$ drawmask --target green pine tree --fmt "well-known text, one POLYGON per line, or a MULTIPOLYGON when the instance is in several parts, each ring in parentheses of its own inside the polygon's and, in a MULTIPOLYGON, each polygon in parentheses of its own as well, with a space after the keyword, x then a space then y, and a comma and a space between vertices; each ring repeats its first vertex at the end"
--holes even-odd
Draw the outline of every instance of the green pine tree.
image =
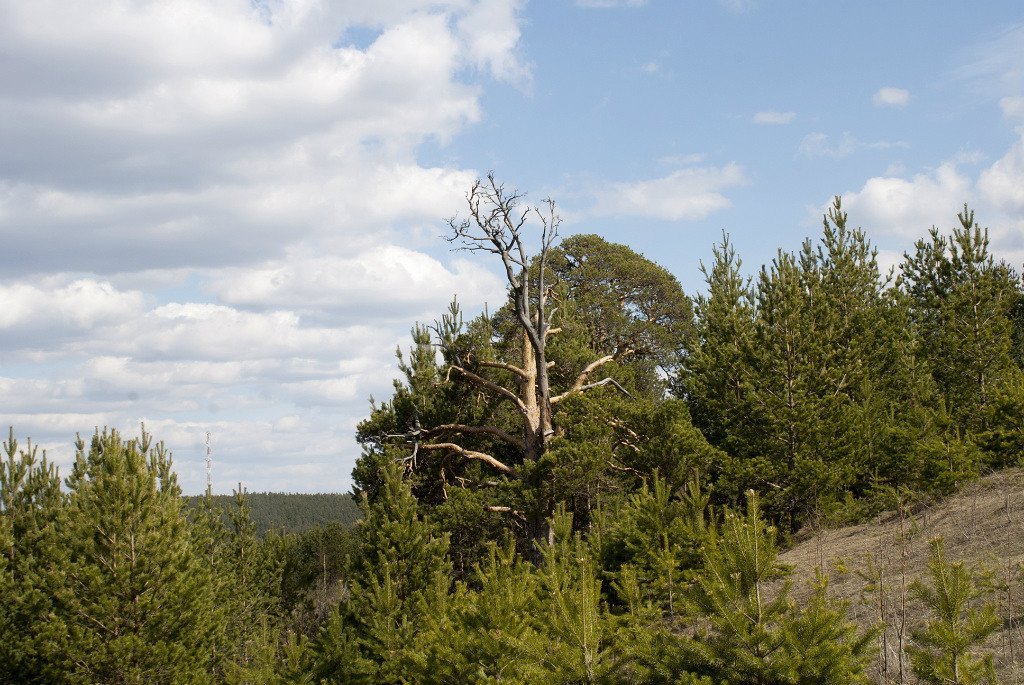
POLYGON ((758 685, 793 683, 865 683, 866 650, 871 636, 858 635, 842 610, 831 605, 824 595, 824 584, 811 603, 802 610, 790 597, 790 583, 783 579, 789 571, 779 563, 775 531, 761 518, 757 495, 750 491, 745 516, 726 511, 720 537, 706 548, 704 567, 695 580, 690 596, 691 611, 707 623, 697 642, 699 653, 716 678, 725 682, 758 685))
POLYGON ((685 586, 701 563, 701 549, 708 541, 710 533, 706 518, 709 497, 695 480, 691 482, 680 497, 671 497, 666 481, 655 472, 650 488, 646 483, 627 498, 626 503, 611 516, 610 528, 605 534, 602 530, 604 571, 618 579, 626 572, 641 589, 645 600, 652 601, 672 622, 680 613, 685 586))
POLYGON ((978 573, 962 562, 950 562, 946 559, 942 539, 932 540, 929 568, 931 577, 929 585, 917 580, 911 587, 912 593, 927 609, 931 617, 925 625, 911 633, 916 644, 908 648, 914 673, 926 683, 964 685, 985 682, 995 685, 996 681, 991 654, 978 655, 977 650, 1002 625, 993 602, 977 606, 977 601, 988 593, 979 583, 978 573))
POLYGON ((62 583, 61 572, 64 561, 57 535, 57 522, 65 501, 56 467, 29 441, 25 449, 21 451, 11 428, 8 440, 3 443, 4 458, 0 468, 0 612, 0 682, 41 683, 60 679, 62 657, 66 653, 64 625, 52 619, 53 598, 62 583))
POLYGON ((543 549, 543 562, 539 570, 544 601, 539 630, 515 641, 513 645, 522 655, 522 675, 537 683, 565 684, 576 683, 589 685, 618 682, 617 676, 624 664, 621 649, 615 644, 614 622, 603 601, 601 585, 590 549, 579 533, 572 533, 572 517, 560 508, 551 522, 552 542, 543 549))
POLYGON ((227 671, 230 682, 265 682, 268 673, 273 673, 283 627, 281 600, 281 584, 284 561, 283 541, 276 532, 270 531, 263 539, 259 539, 245 492, 240 485, 234 494, 234 506, 228 510, 229 526, 221 552, 228 575, 224 589, 227 593, 224 599, 228 620, 228 638, 231 650, 227 671))
POLYGON ((901 285, 910 298, 914 320, 922 342, 920 353, 929 366, 953 416, 962 429, 974 433, 985 431, 990 415, 990 406, 997 388, 1011 377, 1016 365, 1014 357, 1015 314, 1022 297, 1019 277, 1007 264, 996 261, 989 251, 988 231, 977 224, 973 212, 965 205, 950 236, 943 236, 933 227, 928 240, 919 240, 915 245, 915 252, 904 256, 901 285))
POLYGON ((208 683, 214 670, 213 645, 218 629, 209 567, 194 544, 184 512, 181 493, 171 468, 170 455, 145 432, 137 439, 124 441, 116 430, 95 433, 88 452, 80 439, 76 461, 68 479, 69 501, 61 516, 60 542, 68 551, 66 581, 58 596, 56 612, 69 632, 67 679, 72 682, 136 683, 208 683))
POLYGON ((326 623, 314 648, 315 677, 334 683, 401 683, 408 658, 406 650, 410 648, 420 627, 417 620, 427 598, 447 595, 451 581, 451 566, 447 557, 448 537, 435 535, 431 524, 420 517, 417 501, 399 466, 392 463, 382 474, 380 489, 372 503, 365 494, 361 505, 364 515, 358 530, 359 553, 350 570, 349 593, 339 609, 326 623))
POLYGON ((686 373, 679 381, 678 394, 688 399, 695 423, 712 444, 736 456, 749 456, 753 450, 747 442, 752 434, 750 400, 750 356, 753 343, 755 312, 750 280, 741 274, 741 261, 727 235, 723 235, 722 242, 712 248, 714 257, 711 267, 700 266, 708 291, 695 300, 696 323, 686 363, 686 373))

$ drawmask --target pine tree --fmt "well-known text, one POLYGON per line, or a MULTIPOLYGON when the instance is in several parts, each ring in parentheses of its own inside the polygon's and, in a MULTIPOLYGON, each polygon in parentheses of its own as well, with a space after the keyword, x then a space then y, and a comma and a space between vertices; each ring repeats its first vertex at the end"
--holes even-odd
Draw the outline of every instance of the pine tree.
POLYGON ((911 633, 918 646, 908 647, 913 670, 918 677, 928 683, 964 685, 986 682, 994 685, 996 681, 991 654, 980 656, 975 652, 1001 625, 994 603, 986 603, 979 608, 975 604, 987 591, 979 585, 977 573, 961 562, 950 562, 946 560, 942 539, 932 540, 929 566, 931 577, 930 585, 916 580, 911 587, 913 595, 926 606, 932 618, 922 627, 911 633))
POLYGON ((621 581, 623 574, 628 574, 642 591, 644 599, 652 601, 672 622, 680 612, 684 588, 701 562, 700 550, 708 542, 709 530, 706 519, 709 496, 692 480, 681 497, 671 497, 667 483, 655 472, 650 488, 646 482, 639 490, 631 494, 624 505, 615 513, 608 531, 603 534, 603 571, 621 581))
POLYGON ((228 672, 233 682, 262 682, 273 671, 282 630, 281 586, 284 558, 281 538, 271 530, 262 541, 258 536, 245 493, 240 484, 234 495, 234 507, 227 512, 231 523, 222 551, 228 570, 225 601, 228 618, 228 636, 232 652, 228 672))
POLYGON ((613 585, 616 595, 626 604, 626 611, 617 616, 615 642, 622 664, 622 681, 647 685, 712 685, 718 682, 712 678, 713 672, 705 651, 689 635, 687 630, 680 630, 680 622, 667 621, 663 609, 650 600, 634 569, 627 566, 622 569, 613 585))
POLYGON ((816 432, 822 428, 836 402, 834 397, 824 397, 816 392, 818 365, 825 344, 816 328, 813 314, 820 292, 808 284, 807 266, 791 254, 780 251, 770 267, 762 268, 757 285, 757 316, 751 367, 754 376, 750 395, 757 429, 750 437, 752 452, 759 457, 742 466, 746 486, 764 493, 769 510, 777 520, 784 521, 788 531, 795 532, 803 515, 819 496, 835 491, 845 474, 841 468, 826 468, 816 432))
POLYGON ((988 231, 977 224, 973 213, 966 204, 950 237, 943 236, 933 227, 928 240, 918 240, 914 254, 904 254, 901 284, 911 300, 913 317, 922 341, 920 352, 929 365, 951 413, 961 428, 973 432, 986 430, 994 391, 1010 377, 1015 367, 1013 341, 1015 333, 1014 314, 1021 301, 1020 281, 1016 273, 1003 262, 996 262, 989 251, 988 231))
POLYGON ((726 511, 720 537, 706 548, 704 566, 694 583, 689 599, 693 613, 706 621, 706 629, 697 639, 699 651, 717 679, 760 685, 794 683, 864 682, 865 654, 871 636, 858 636, 842 610, 830 605, 824 595, 824 588, 806 608, 801 609, 791 600, 789 582, 783 580, 788 571, 779 563, 775 532, 761 517, 756 493, 750 491, 745 516, 726 511))
POLYGON ((416 620, 426 598, 447 595, 451 581, 451 567, 447 557, 448 541, 446 536, 435 536, 430 522, 420 518, 417 501, 399 467, 393 463, 382 474, 382 483, 376 499, 371 502, 365 494, 361 505, 364 516, 358 531, 359 553, 350 570, 349 595, 323 628, 314 649, 316 665, 313 676, 334 683, 399 683, 408 658, 405 652, 413 643, 418 626, 416 620))
POLYGON ((514 645, 524 657, 522 675, 537 683, 577 683, 589 685, 616 682, 616 675, 623 667, 622 652, 615 643, 612 620, 602 599, 601 585, 591 552, 579 533, 573 533, 571 516, 563 509, 557 510, 551 524, 553 540, 543 551, 543 563, 539 571, 545 598, 540 631, 521 639, 514 645))
POLYGON ((230 611, 234 595, 234 570, 228 550, 230 534, 225 524, 224 511, 213 494, 208 492, 193 505, 187 509, 188 527, 193 549, 209 572, 209 588, 215 599, 208 608, 207 620, 213 628, 207 647, 213 666, 214 681, 223 679, 225 669, 235 662, 236 649, 229 628, 231 621, 230 611))
POLYGON ((20 450, 12 428, 4 445, 4 458, 0 468, 0 632, 0 682, 38 683, 51 682, 60 678, 66 638, 63 623, 53 620, 53 598, 62 584, 63 553, 57 537, 57 522, 65 501, 56 467, 29 441, 25 450, 20 450))
POLYGON ((736 456, 746 457, 751 455, 751 447, 747 442, 753 429, 750 425, 750 360, 754 331, 754 302, 749 279, 743 277, 740 270, 742 263, 727 235, 723 235, 722 243, 712 247, 714 260, 709 270, 702 262, 700 268, 707 286, 707 292, 695 300, 696 325, 685 365, 685 374, 678 382, 677 393, 689 400, 694 422, 712 444, 736 456))
POLYGON ((716 262, 707 275, 709 295, 698 300, 698 342, 689 360, 688 392, 699 424, 707 430, 712 443, 730 452, 718 469, 717 491, 738 502, 748 487, 762 493, 768 513, 793 533, 812 511, 831 510, 847 491, 858 497, 879 482, 916 482, 906 466, 919 460, 920 443, 934 437, 936 421, 932 389, 914 359, 906 302, 879 271, 875 251, 861 230, 851 228, 838 196, 824 217, 822 236, 817 246, 808 239, 796 255, 780 251, 773 262, 762 269, 752 291, 739 275, 739 262, 727 241, 715 250, 716 262))
POLYGON ((416 635, 414 648, 410 651, 408 680, 426 685, 446 685, 450 683, 528 685, 534 681, 525 673, 521 645, 535 642, 540 629, 540 617, 544 611, 542 583, 536 568, 516 552, 514 542, 510 538, 504 546, 492 544, 472 579, 475 590, 460 582, 451 594, 435 593, 420 615, 422 630, 416 635))
POLYGON ((830 685, 834 683, 870 683, 866 669, 871 659, 872 642, 878 633, 873 629, 859 632, 856 625, 847 619, 847 602, 832 602, 828 596, 828 578, 818 570, 814 591, 806 605, 800 608, 791 619, 783 624, 785 647, 785 660, 790 671, 789 681, 803 685, 830 685))
POLYGON ((208 683, 214 668, 212 643, 216 634, 209 569, 194 545, 182 507, 181 493, 171 468, 171 459, 162 444, 152 445, 150 436, 143 431, 141 438, 124 441, 116 430, 94 434, 89 451, 79 439, 76 461, 68 479, 69 501, 62 515, 60 541, 68 551, 66 583, 58 595, 56 611, 68 628, 69 681, 76 682, 134 683, 208 683))

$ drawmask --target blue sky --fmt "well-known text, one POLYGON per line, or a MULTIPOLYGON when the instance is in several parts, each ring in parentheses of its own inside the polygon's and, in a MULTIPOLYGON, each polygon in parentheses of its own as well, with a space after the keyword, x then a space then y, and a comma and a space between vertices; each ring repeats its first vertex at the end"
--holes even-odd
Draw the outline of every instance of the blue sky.
POLYGON ((672 270, 691 294, 702 288, 698 268, 723 230, 730 233, 749 271, 818 232, 821 213, 834 194, 842 194, 852 222, 865 228, 888 266, 933 224, 948 228, 965 200, 990 229, 995 251, 1019 268, 1024 262, 1024 9, 1016 2, 776 2, 749 0, 523 2, 516 0, 271 0, 166 0, 70 5, 59 0, 0 0, 0 141, 0 230, 7 248, 0 274, 0 387, 6 397, 4 418, 67 465, 74 435, 106 424, 133 433, 141 420, 170 445, 187 492, 204 486, 205 433, 212 432, 217 492, 243 481, 250 490, 325 491, 347 489, 358 448, 351 435, 371 396, 386 397, 396 370, 392 353, 415 320, 433 320, 456 291, 470 311, 503 297, 500 277, 485 258, 451 251, 440 235, 473 178, 490 171, 536 200, 552 196, 563 210, 565 232, 596 232, 641 251, 672 270))
MULTIPOLYGON (((584 209, 603 185, 662 178, 679 169, 740 167, 743 180, 722 189, 731 206, 685 221, 619 216, 588 217, 587 228, 633 245, 668 265, 691 291, 701 286, 696 267, 721 229, 731 233, 751 266, 770 259, 778 246, 793 249, 819 226, 821 208, 832 195, 860 191, 869 178, 926 176, 953 159, 965 175, 986 167, 1020 141, 1019 122, 1005 118, 998 102, 1019 92, 1024 76, 1007 74, 1022 67, 1024 10, 1012 3, 845 2, 650 3, 587 8, 564 3, 526 7, 523 46, 534 67, 528 97, 508 89, 491 89, 484 97, 484 120, 447 148, 431 151, 442 159, 484 162, 527 187, 558 197, 567 210, 584 209), (875 95, 889 88, 891 103, 875 95)), ((907 247, 905 236, 862 223, 882 247, 898 253, 907 247)), ((960 203, 980 200, 972 194, 953 198, 934 221, 949 223, 960 203)))

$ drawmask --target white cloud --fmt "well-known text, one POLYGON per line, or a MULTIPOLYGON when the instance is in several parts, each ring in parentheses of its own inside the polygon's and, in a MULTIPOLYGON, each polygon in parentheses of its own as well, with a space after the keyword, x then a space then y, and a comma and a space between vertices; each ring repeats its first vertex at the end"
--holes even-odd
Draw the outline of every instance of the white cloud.
POLYGON ((1007 212, 1024 215, 1024 134, 1007 153, 980 174, 977 185, 984 198, 998 208, 1007 212))
POLYGON ((522 62, 516 50, 521 34, 516 15, 521 11, 524 0, 482 0, 470 9, 458 22, 457 26, 459 34, 467 44, 469 56, 479 67, 487 67, 497 78, 525 86, 531 79, 531 68, 522 62))
POLYGON ((0 0, 0 39, 5 47, 0 89, 0 235, 10 255, 0 287, 0 387, 17 430, 65 451, 75 431, 108 424, 134 433, 140 418, 175 450, 186 489, 202 489, 202 435, 212 428, 231 475, 259 488, 344 488, 358 450, 351 435, 370 395, 387 393, 395 373, 393 351, 415 317, 437 317, 454 292, 473 293, 466 307, 504 299, 503 287, 479 262, 456 257, 446 264, 416 250, 427 234, 435 245, 442 219, 462 209, 474 169, 422 165, 417 157, 424 140, 444 143, 480 119, 483 88, 492 78, 528 90, 532 68, 520 52, 522 0, 407 0, 375 2, 165 0, 71 5, 54 0, 28 3, 0 0))
POLYGON ((870 230, 912 238, 922 237, 932 225, 945 225, 969 198, 972 185, 970 179, 958 171, 954 165, 946 163, 929 173, 918 174, 909 179, 897 177, 876 177, 869 179, 859 191, 844 193, 843 198, 844 207, 851 217, 855 217, 857 225, 862 225, 870 230))
POLYGON ((355 312, 380 316, 382 310, 399 321, 407 321, 425 311, 434 311, 456 293, 465 293, 464 305, 470 310, 480 309, 487 301, 493 306, 505 301, 505 287, 493 273, 481 267, 479 262, 456 258, 450 271, 434 258, 403 247, 390 245, 375 247, 365 252, 348 256, 315 256, 297 257, 255 268, 226 270, 212 282, 212 287, 221 301, 240 306, 331 312, 355 312))
POLYGON ((363 344, 373 344, 390 331, 375 330, 371 325, 355 323, 342 327, 305 326, 298 315, 291 311, 248 312, 221 305, 198 303, 171 303, 156 308, 142 316, 125 322, 89 344, 87 349, 106 350, 140 359, 218 360, 222 361, 302 357, 323 358, 342 358, 363 344))
POLYGON ((731 206, 730 200, 722 194, 724 190, 747 183, 742 167, 732 162, 722 167, 695 167, 678 170, 664 177, 642 181, 613 183, 595 192, 596 201, 589 213, 596 216, 636 216, 667 220, 699 220, 714 212, 731 206))
POLYGON ((347 4, 343 9, 330 4, 287 2, 273 5, 271 16, 263 16, 244 0, 212 4, 195 0, 174 0, 147 6, 111 5, 75 9, 44 1, 12 4, 0 29, 7 56, 0 78, 0 136, 11 142, 0 149, 0 168, 20 170, 0 180, 0 234, 37 269, 110 271, 112 245, 132 254, 135 268, 163 268, 218 259, 222 263, 262 259, 315 233, 352 236, 386 224, 403 198, 373 205, 369 215, 347 211, 364 209, 367 188, 388 188, 381 177, 391 174, 422 189, 419 197, 469 176, 446 170, 428 180, 415 162, 415 147, 428 138, 445 140, 480 118, 479 87, 468 80, 467 66, 524 85, 530 73, 518 54, 520 1, 508 0, 347 4), (374 40, 360 49, 336 38, 351 27, 380 27, 374 40))
POLYGON ((142 313, 145 297, 139 291, 123 292, 117 291, 110 283, 91 279, 78 279, 66 284, 50 279, 52 286, 47 288, 39 285, 26 283, 12 283, 8 285, 0 285, 0 299, 4 304, 0 311, 0 331, 45 329, 50 335, 66 330, 87 331, 99 325, 110 324, 142 313))
POLYGON ((891 107, 902 108, 909 104, 911 97, 908 90, 894 87, 884 87, 876 91, 872 97, 872 101, 876 106, 883 107, 891 107))
POLYGON ((823 158, 841 159, 863 150, 879 150, 895 148, 908 148, 909 144, 904 141, 891 141, 883 140, 871 142, 864 142, 857 139, 848 132, 844 132, 838 141, 833 143, 828 135, 820 132, 814 132, 804 137, 798 147, 798 154, 808 158, 823 158))
POLYGON ((785 125, 793 122, 796 117, 796 113, 791 111, 783 112, 770 110, 758 112, 753 116, 753 122, 760 125, 785 125))
POLYGON ((909 177, 887 176, 868 179, 860 189, 843 195, 844 207, 854 221, 885 241, 889 237, 895 238, 904 249, 914 240, 925 236, 932 225, 948 231, 966 201, 975 212, 978 223, 988 228, 994 252, 1014 265, 1024 260, 1024 134, 1005 155, 973 176, 959 168, 956 160, 944 163, 932 170, 909 177))

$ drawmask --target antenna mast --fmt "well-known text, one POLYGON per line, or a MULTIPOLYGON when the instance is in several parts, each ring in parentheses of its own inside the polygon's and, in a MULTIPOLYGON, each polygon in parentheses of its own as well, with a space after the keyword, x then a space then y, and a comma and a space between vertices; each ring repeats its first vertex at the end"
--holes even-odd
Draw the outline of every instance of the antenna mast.
POLYGON ((206 432, 206 462, 207 484, 207 495, 212 496, 212 462, 211 439, 211 432, 206 432))

